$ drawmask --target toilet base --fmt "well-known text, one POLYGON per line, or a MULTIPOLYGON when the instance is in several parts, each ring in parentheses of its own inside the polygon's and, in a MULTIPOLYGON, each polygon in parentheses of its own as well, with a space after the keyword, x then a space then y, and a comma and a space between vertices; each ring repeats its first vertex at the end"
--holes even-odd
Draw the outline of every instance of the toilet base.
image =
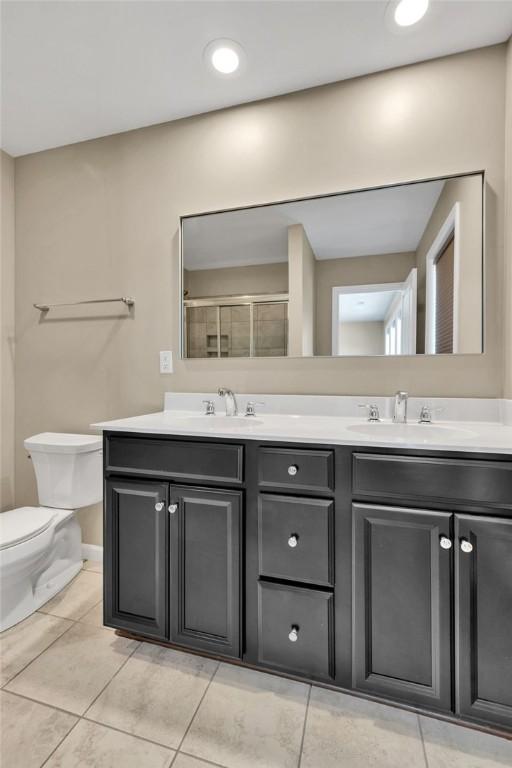
POLYGON ((57 512, 49 528, 37 537, 4 551, 0 560, 1 589, 0 612, 0 631, 3 631, 25 619, 40 608, 57 594, 79 573, 83 565, 81 554, 81 530, 73 511, 65 510, 57 512))

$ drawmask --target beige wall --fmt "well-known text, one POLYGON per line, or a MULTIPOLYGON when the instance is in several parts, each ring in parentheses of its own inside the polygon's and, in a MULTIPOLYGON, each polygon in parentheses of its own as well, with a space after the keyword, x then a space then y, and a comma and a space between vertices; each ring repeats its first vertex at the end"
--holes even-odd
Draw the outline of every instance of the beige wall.
POLYGON ((505 142, 506 162, 505 169, 506 201, 505 224, 505 260, 506 264, 505 275, 505 339, 505 361, 504 396, 512 399, 512 38, 510 38, 507 48, 506 105, 506 123, 505 142))
POLYGON ((414 252, 402 252, 404 253, 377 255, 316 261, 316 354, 321 355, 331 355, 332 343, 332 287, 340 286, 363 285, 404 281, 412 268, 416 266, 416 256, 414 252))
MULTIPOLYGON (((497 291, 503 276, 504 129, 505 45, 501 45, 419 64, 253 104, 23 157, 16 160, 16 307, 17 341, 16 386, 17 505, 35 501, 35 482, 21 442, 24 437, 45 429, 86 431, 92 421, 143 413, 161 408, 165 389, 210 391, 225 383, 236 391, 383 394, 402 388, 414 395, 497 396, 502 392, 503 362, 502 312, 497 291), (483 356, 439 358, 340 358, 177 360, 173 376, 159 375, 158 350, 178 348, 179 282, 179 215, 393 183, 486 168, 489 188, 489 217, 486 272, 486 350, 483 356), (137 302, 131 318, 93 317, 94 309, 85 310, 81 320, 41 320, 32 302, 69 300, 132 293, 137 302)), ((85 541, 101 540, 100 517, 88 512, 82 515, 85 541)))
POLYGON ((0 384, 0 511, 14 507, 15 462, 14 464, 15 430, 14 408, 15 404, 14 337, 15 316, 14 301, 15 237, 14 197, 15 193, 15 168, 14 159, 0 150, 0 174, 1 178, 0 221, 1 225, 0 248, 0 305, 1 327, 0 384))
POLYGON ((482 340, 482 182, 480 175, 447 180, 423 234, 417 249, 418 283, 418 307, 417 352, 425 352, 426 284, 426 259, 431 246, 456 203, 459 203, 460 229, 458 236, 460 257, 459 262, 459 275, 458 310, 456 318, 458 323, 458 353, 477 353, 481 351, 482 340))
POLYGON ((287 262, 239 267, 232 267, 216 269, 192 270, 184 270, 184 287, 189 290, 188 298, 197 297, 229 296, 243 294, 249 294, 288 293, 288 266, 287 262))
POLYGON ((384 321, 377 321, 373 322, 345 322, 341 324, 339 342, 340 354, 345 355, 383 355, 385 351, 384 328, 384 321))

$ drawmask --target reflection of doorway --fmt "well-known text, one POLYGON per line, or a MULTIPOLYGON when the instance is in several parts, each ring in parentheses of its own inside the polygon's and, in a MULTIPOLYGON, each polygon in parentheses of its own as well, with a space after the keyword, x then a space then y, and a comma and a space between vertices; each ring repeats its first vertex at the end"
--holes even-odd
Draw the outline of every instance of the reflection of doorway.
POLYGON ((459 252, 460 206, 457 202, 453 207, 426 255, 426 305, 425 328, 425 350, 427 354, 457 353, 458 349, 458 314, 459 252))
POLYGON ((352 286, 339 286, 333 288, 332 301, 332 354, 337 356, 350 355, 388 355, 415 354, 416 350, 417 276, 417 269, 413 268, 404 283, 388 283, 352 286))

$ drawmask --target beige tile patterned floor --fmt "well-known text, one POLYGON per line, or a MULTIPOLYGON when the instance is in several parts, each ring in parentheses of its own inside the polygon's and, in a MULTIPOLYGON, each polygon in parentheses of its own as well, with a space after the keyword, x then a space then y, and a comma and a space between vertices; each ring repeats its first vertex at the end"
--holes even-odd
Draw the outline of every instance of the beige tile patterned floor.
POLYGON ((2 768, 195 768, 512 768, 512 742, 347 695, 144 643, 131 642, 102 627, 101 568, 97 563, 86 563, 83 571, 57 596, 31 617, 0 636, 0 716, 1 720, 0 761, 2 768))

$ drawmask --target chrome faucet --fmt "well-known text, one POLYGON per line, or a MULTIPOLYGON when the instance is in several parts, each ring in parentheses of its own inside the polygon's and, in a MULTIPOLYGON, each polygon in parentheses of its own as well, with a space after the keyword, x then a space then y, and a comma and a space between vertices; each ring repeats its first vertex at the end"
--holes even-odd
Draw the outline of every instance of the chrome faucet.
POLYGON ((221 386, 218 390, 218 394, 220 397, 224 397, 225 403, 226 412, 226 416, 238 416, 238 408, 236 399, 235 395, 232 390, 221 386))
POLYGON ((408 397, 408 393, 403 391, 399 391, 395 393, 394 404, 393 416, 392 421, 395 423, 407 423, 407 413, 408 397))

